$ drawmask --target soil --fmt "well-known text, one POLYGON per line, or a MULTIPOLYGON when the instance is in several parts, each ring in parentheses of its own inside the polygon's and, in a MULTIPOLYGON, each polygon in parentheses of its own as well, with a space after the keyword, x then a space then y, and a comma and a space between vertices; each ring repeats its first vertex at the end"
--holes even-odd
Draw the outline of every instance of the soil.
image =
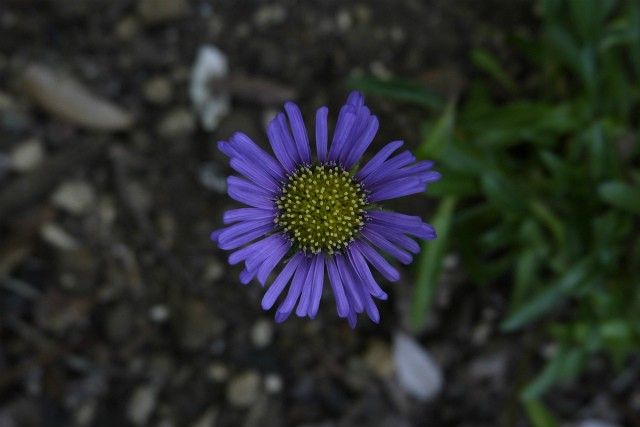
MULTIPOLYGON (((414 271, 405 267, 400 283, 385 286, 391 298, 381 305, 382 321, 377 326, 362 318, 354 331, 336 316, 332 297, 326 294, 317 320, 292 319, 279 326, 260 307, 260 285, 240 286, 237 268, 226 265, 226 255, 209 241, 210 232, 221 225, 221 212, 235 205, 224 193, 224 178, 230 171, 214 143, 240 130, 264 145, 264 123, 280 108, 282 91, 293 91, 307 118, 322 104, 335 113, 349 92, 344 82, 352 75, 394 76, 462 85, 474 76, 468 60, 471 48, 482 46, 507 59, 511 54, 506 35, 515 31, 534 31, 534 4, 524 0, 381 0, 373 2, 311 1, 63 0, 3 0, 0 5, 0 367, 0 426, 311 426, 527 426, 517 395, 522 384, 542 362, 549 349, 540 345, 542 331, 532 329, 520 335, 503 335, 496 326, 505 308, 509 288, 477 288, 470 284, 452 252, 433 309, 421 331, 413 336, 444 371, 444 385, 438 396, 426 402, 413 399, 391 373, 393 336, 406 328, 414 271), (135 124, 111 131, 81 127, 41 107, 25 92, 23 74, 31 63, 63 72, 134 117, 135 124), (232 96, 231 111, 213 132, 203 130, 189 100, 189 81, 197 50, 206 43, 217 46, 228 58, 231 76, 268 85, 273 91, 265 98, 240 89, 232 96)), ((609 364, 598 359, 580 382, 553 391, 548 404, 562 420, 600 419, 621 425, 638 425, 639 389, 632 390, 639 366, 611 379, 609 364)), ((418 144, 424 110, 370 96, 367 103, 380 116, 381 130, 376 147, 391 139, 404 139, 411 148, 418 144)), ((433 215, 434 201, 421 198, 405 206, 428 220, 433 215)))

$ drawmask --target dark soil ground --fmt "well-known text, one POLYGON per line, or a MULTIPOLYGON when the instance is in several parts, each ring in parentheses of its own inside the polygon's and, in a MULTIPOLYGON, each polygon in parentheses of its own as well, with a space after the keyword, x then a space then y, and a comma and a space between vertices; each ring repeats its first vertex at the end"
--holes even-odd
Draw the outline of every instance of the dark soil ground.
MULTIPOLYGON (((472 46, 484 46, 509 59, 506 36, 511 31, 533 31, 533 6, 530 1, 475 0, 294 1, 0 0, 0 426, 279 426, 528 426, 519 404, 517 392, 544 355, 535 330, 522 336, 502 335, 496 328, 508 289, 478 289, 468 284, 454 254, 447 258, 448 273, 427 323, 417 338, 443 369, 445 381, 441 394, 427 403, 411 399, 393 378, 391 349, 394 332, 406 328, 413 272, 406 268, 402 281, 389 287, 391 299, 381 305, 383 320, 379 326, 362 319, 355 332, 336 317, 332 298, 327 294, 316 321, 293 319, 278 326, 260 309, 261 287, 238 285, 238 269, 226 266, 226 256, 209 241, 209 232, 220 225, 221 212, 232 205, 220 184, 228 170, 214 143, 240 129, 264 144, 263 122, 280 106, 279 90, 292 89, 308 118, 319 105, 328 104, 334 113, 346 96, 345 80, 353 74, 394 75, 460 86, 472 76, 467 60, 472 46), (66 73, 135 116, 134 126, 112 132, 81 128, 42 109, 24 91, 23 72, 33 62, 66 73), (232 109, 214 132, 203 131, 187 97, 190 73, 199 46, 213 43, 227 55, 232 75, 282 85, 266 100, 242 91, 232 99, 232 109), (23 167, 14 167, 17 146, 23 148, 23 167)), ((588 417, 639 426, 632 395, 617 393, 607 365, 596 363, 582 383, 555 391, 549 404, 562 418, 572 423, 588 417)), ((381 119, 381 134, 374 144, 400 138, 414 147, 418 142, 422 112, 372 97, 368 102, 381 119)), ((432 216, 433 204, 422 199, 407 206, 427 219, 432 216)))

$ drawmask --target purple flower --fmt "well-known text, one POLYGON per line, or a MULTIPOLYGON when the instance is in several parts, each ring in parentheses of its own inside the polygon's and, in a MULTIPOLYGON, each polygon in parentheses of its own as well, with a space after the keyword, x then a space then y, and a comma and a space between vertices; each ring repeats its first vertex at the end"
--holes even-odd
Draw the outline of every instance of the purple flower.
POLYGON ((260 148, 244 134, 236 133, 229 140, 218 142, 219 149, 230 158, 230 165, 240 176, 228 177, 228 195, 249 207, 225 211, 223 218, 226 228, 212 232, 212 238, 221 249, 233 251, 228 259, 230 264, 245 263, 239 279, 245 285, 255 278, 264 286, 275 269, 282 264, 262 299, 262 309, 269 310, 283 294, 274 317, 281 323, 294 311, 298 316, 314 318, 317 314, 326 278, 334 294, 338 314, 354 327, 359 313, 365 312, 376 324, 380 317, 374 298, 386 300, 387 296, 374 277, 371 266, 390 282, 399 280, 399 272, 380 252, 408 265, 421 248, 414 238, 431 240, 437 237, 434 228, 417 217, 381 210, 379 202, 425 191, 427 184, 440 179, 440 174, 432 170, 433 161, 418 161, 408 150, 393 155, 403 144, 400 140, 389 143, 360 168, 359 162, 378 131, 378 120, 364 104, 363 95, 353 91, 341 109, 330 146, 326 107, 317 109, 315 130, 316 150, 312 152, 300 109, 292 102, 285 104, 285 113, 279 113, 268 125, 267 133, 275 158, 260 148))

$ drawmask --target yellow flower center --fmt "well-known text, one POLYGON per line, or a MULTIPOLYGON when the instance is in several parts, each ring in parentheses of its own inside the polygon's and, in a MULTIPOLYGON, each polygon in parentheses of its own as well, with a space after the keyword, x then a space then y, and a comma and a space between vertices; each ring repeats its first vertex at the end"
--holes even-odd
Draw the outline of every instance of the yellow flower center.
POLYGON ((366 198, 363 190, 350 173, 337 166, 325 165, 302 166, 289 176, 276 203, 279 210, 275 222, 288 234, 295 246, 304 251, 315 253, 326 251, 330 253, 345 247, 359 231, 364 223, 364 209, 366 205, 366 198))

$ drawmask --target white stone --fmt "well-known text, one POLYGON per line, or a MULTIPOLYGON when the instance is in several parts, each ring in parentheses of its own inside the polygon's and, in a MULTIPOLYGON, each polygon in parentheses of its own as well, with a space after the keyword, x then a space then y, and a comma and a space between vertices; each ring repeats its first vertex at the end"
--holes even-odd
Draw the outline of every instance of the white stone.
POLYGON ((10 158, 11 168, 19 172, 28 172, 33 170, 38 166, 39 166, 44 158, 45 152, 42 143, 37 139, 30 139, 19 144, 11 151, 10 158))
POLYGON ((84 181, 69 181, 62 184, 55 192, 52 197, 52 200, 54 205, 71 213, 79 215, 87 212, 94 206, 96 197, 92 186, 88 183, 84 181))

